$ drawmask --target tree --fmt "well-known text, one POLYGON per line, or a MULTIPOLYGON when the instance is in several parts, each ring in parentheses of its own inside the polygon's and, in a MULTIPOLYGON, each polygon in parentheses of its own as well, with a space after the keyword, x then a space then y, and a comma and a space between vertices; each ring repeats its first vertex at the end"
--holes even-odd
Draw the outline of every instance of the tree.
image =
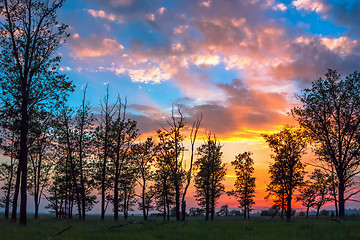
POLYGON ((154 175, 154 183, 153 188, 155 200, 155 208, 163 214, 163 219, 170 220, 170 206, 174 204, 175 200, 175 190, 171 180, 170 179, 169 171, 167 163, 168 159, 164 156, 160 155, 157 160, 155 165, 157 168, 154 175))
POLYGON ((119 200, 119 191, 120 177, 126 166, 126 160, 129 160, 128 155, 134 142, 138 137, 137 122, 126 118, 126 114, 127 102, 122 103, 120 98, 118 98, 117 105, 115 120, 112 126, 112 131, 111 129, 113 139, 111 147, 112 151, 111 158, 112 162, 111 162, 113 186, 113 194, 114 216, 114 220, 117 221, 120 207, 119 200))
POLYGON ((331 200, 332 199, 328 196, 330 192, 330 182, 331 180, 329 175, 325 173, 324 173, 319 169, 315 169, 311 175, 309 179, 313 180, 313 187, 315 190, 315 195, 314 206, 316 209, 316 217, 318 217, 319 216, 320 208, 327 202, 331 200))
POLYGON ((242 210, 244 214, 244 219, 248 218, 249 220, 250 211, 252 211, 252 207, 255 203, 253 199, 254 199, 255 185, 255 177, 252 177, 254 170, 253 166, 254 162, 251 157, 252 153, 250 152, 245 152, 240 154, 235 157, 235 161, 230 162, 235 167, 236 181, 234 185, 235 189, 230 192, 230 194, 235 196, 239 204, 239 206, 242 210))
POLYGON ((125 158, 123 164, 122 162, 121 170, 119 176, 119 200, 118 198, 120 208, 123 213, 125 221, 126 220, 128 219, 129 210, 130 211, 134 210, 131 208, 136 204, 136 200, 135 189, 137 177, 137 169, 134 163, 134 159, 131 152, 129 152, 129 153, 125 158))
POLYGON ((315 205, 316 195, 316 190, 314 186, 310 181, 306 181, 301 189, 299 189, 300 195, 295 199, 300 202, 301 202, 304 207, 306 207, 306 218, 308 218, 309 214, 309 209, 313 207, 315 205))
POLYGON ((140 209, 143 213, 143 219, 146 220, 148 219, 148 214, 151 207, 151 203, 154 192, 149 189, 149 184, 153 179, 153 172, 151 168, 153 165, 154 160, 155 162, 155 157, 157 153, 157 148, 154 141, 151 137, 148 137, 146 141, 142 143, 135 144, 132 149, 134 157, 134 164, 138 175, 137 180, 141 188, 140 201, 140 209))
POLYGON ((177 106, 177 114, 176 114, 173 105, 171 116, 171 120, 166 122, 169 124, 169 129, 164 128, 163 130, 159 130, 157 131, 163 153, 163 159, 165 164, 168 169, 170 174, 169 179, 172 183, 174 187, 175 193, 175 210, 176 220, 180 222, 180 196, 183 185, 184 179, 185 171, 183 167, 183 154, 184 148, 182 145, 184 138, 183 134, 181 132, 185 125, 184 117, 181 111, 181 106, 177 106))
POLYGON ((49 183, 51 171, 53 167, 54 151, 53 146, 53 142, 55 137, 54 132, 54 123, 53 114, 45 112, 41 114, 38 114, 42 117, 40 119, 39 117, 31 122, 29 130, 29 137, 28 141, 29 145, 28 150, 29 148, 29 164, 28 169, 29 173, 28 180, 28 186, 30 194, 34 197, 34 203, 35 207, 34 218, 37 219, 38 215, 40 202, 42 198, 44 190, 49 183))
POLYGON ((101 169, 100 173, 101 203, 101 210, 100 208, 101 216, 101 220, 104 220, 106 208, 106 199, 108 195, 107 191, 109 188, 109 178, 108 161, 111 149, 110 150, 111 144, 111 128, 114 121, 113 119, 116 112, 116 103, 112 106, 110 106, 109 99, 109 83, 106 89, 106 95, 100 103, 101 107, 100 124, 96 129, 96 137, 99 149, 99 157, 102 159, 100 164, 99 169, 101 169))
POLYGON ((222 207, 221 205, 219 212, 218 210, 217 215, 224 216, 228 216, 229 214, 229 212, 228 205, 223 205, 222 207))
POLYGON ((293 192, 299 187, 303 185, 303 180, 305 172, 304 169, 304 165, 301 161, 302 154, 305 154, 308 143, 308 137, 307 133, 299 129, 294 129, 293 127, 285 126, 281 132, 268 135, 263 135, 270 148, 274 152, 271 156, 274 160, 274 163, 270 165, 269 169, 270 179, 270 183, 268 186, 269 195, 272 195, 276 197, 281 196, 283 203, 285 199, 286 207, 286 215, 287 221, 291 221, 291 208, 293 192))
MULTIPOLYGON (((80 192, 79 179, 78 181, 79 173, 78 164, 76 164, 75 148, 76 144, 75 131, 74 109, 63 104, 58 110, 56 114, 56 123, 57 163, 56 163, 52 186, 50 187, 49 191, 53 198, 54 202, 53 206, 58 208, 57 202, 59 198, 64 199, 64 210, 61 210, 61 217, 72 217, 73 204, 77 205, 79 220, 82 216, 80 192), (58 193, 61 192, 61 195, 58 193)), ((58 209, 54 212, 58 213, 58 209)), ((48 199, 52 197, 48 197, 48 199)))
POLYGON ((67 35, 65 31, 68 25, 63 24, 59 25, 56 19, 57 18, 56 11, 63 5, 63 0, 52 0, 48 1, 32 0, 20 0, 18 1, 0 0, 0 11, 3 18, 0 29, 0 46, 1 48, 0 63, 1 110, 3 115, 12 114, 14 117, 19 116, 20 142, 19 159, 19 169, 21 176, 21 183, 15 186, 12 214, 12 221, 16 222, 16 217, 19 188, 21 184, 20 224, 26 225, 27 221, 27 212, 26 208, 27 204, 27 165, 28 149, 27 141, 29 129, 29 124, 37 108, 45 109, 58 103, 60 96, 65 96, 67 92, 74 90, 71 82, 67 81, 65 75, 58 73, 60 57, 54 57, 54 54, 67 35))
POLYGON ((83 93, 83 97, 81 105, 78 108, 75 115, 75 124, 74 129, 75 147, 76 159, 78 163, 80 186, 81 208, 82 212, 81 213, 82 220, 85 220, 85 216, 87 209, 87 192, 89 193, 90 189, 92 186, 90 178, 91 166, 89 166, 89 157, 92 153, 93 146, 92 144, 93 142, 92 125, 94 121, 94 117, 92 113, 89 105, 86 100, 86 91, 87 87, 86 86, 83 93))
POLYGON ((224 185, 222 182, 224 179, 226 172, 226 166, 222 162, 222 156, 221 145, 217 140, 215 134, 213 135, 210 131, 207 134, 207 139, 205 143, 201 145, 198 149, 199 158, 195 161, 194 166, 197 171, 198 171, 195 177, 196 199, 200 206, 205 208, 205 219, 209 221, 209 214, 212 221, 214 218, 215 212, 215 208, 217 201, 221 195, 224 190, 224 185))
POLYGON ((181 204, 181 210, 182 214, 181 219, 183 221, 185 221, 186 211, 186 203, 185 198, 187 191, 188 188, 190 184, 192 173, 193 163, 194 159, 195 145, 196 140, 198 131, 199 130, 202 119, 202 113, 193 124, 191 129, 190 138, 191 147, 190 162, 190 166, 186 176, 186 184, 183 192, 181 204))
POLYGON ((345 213, 345 202, 360 191, 356 191, 346 194, 349 184, 355 175, 359 173, 360 159, 360 75, 356 72, 342 79, 338 73, 334 70, 329 69, 324 79, 320 78, 314 81, 311 87, 304 89, 298 97, 303 106, 295 107, 292 111, 293 115, 300 125, 309 131, 316 144, 316 154, 321 157, 321 160, 331 164, 334 168, 337 176, 338 184, 338 196, 339 216, 343 217, 345 213))

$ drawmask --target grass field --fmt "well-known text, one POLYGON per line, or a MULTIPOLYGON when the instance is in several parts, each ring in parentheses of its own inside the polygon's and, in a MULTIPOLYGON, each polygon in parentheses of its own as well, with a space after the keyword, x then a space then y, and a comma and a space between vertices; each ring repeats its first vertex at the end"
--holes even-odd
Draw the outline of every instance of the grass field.
POLYGON ((185 223, 172 221, 168 222, 164 222, 159 218, 152 218, 147 222, 142 222, 141 218, 137 217, 133 217, 128 221, 139 221, 133 225, 122 221, 115 223, 110 218, 101 223, 98 216, 89 216, 87 220, 83 222, 76 220, 60 220, 54 219, 49 216, 41 216, 40 220, 29 219, 28 226, 24 227, 17 224, 12 224, 4 220, 0 220, 0 239, 6 240, 17 239, 35 240, 64 239, 88 240, 97 239, 105 240, 122 239, 130 240, 137 239, 141 240, 152 239, 218 239, 222 240, 241 239, 251 240, 256 239, 260 240, 265 239, 287 240, 298 239, 314 239, 339 240, 343 239, 360 240, 360 218, 356 217, 348 218, 340 222, 332 221, 328 218, 304 220, 306 219, 296 219, 292 222, 288 222, 277 220, 272 222, 269 218, 259 217, 255 217, 249 221, 245 221, 240 218, 230 217, 219 217, 212 222, 206 222, 201 218, 189 218, 185 223), (118 225, 122 223, 123 227, 116 227, 109 229, 110 226, 118 225), (71 226, 72 227, 57 236, 55 235, 71 226))

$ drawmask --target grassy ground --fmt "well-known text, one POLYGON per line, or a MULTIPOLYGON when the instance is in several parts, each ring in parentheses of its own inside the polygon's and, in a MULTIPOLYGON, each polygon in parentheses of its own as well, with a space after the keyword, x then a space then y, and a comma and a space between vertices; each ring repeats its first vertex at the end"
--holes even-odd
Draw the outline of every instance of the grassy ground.
POLYGON ((141 218, 137 217, 131 219, 128 221, 139 221, 140 223, 126 225, 126 222, 122 221, 115 223, 110 219, 100 222, 99 217, 91 216, 84 222, 76 220, 60 220, 54 219, 49 216, 41 216, 41 220, 29 220, 28 226, 22 227, 17 224, 12 224, 2 219, 0 221, 0 239, 8 240, 15 239, 24 239, 28 240, 35 239, 42 239, 46 240, 53 239, 74 239, 79 240, 84 239, 88 240, 97 239, 105 240, 122 239, 132 240, 135 239, 143 240, 150 239, 218 239, 222 240, 241 239, 251 240, 254 239, 262 240, 273 239, 279 240, 306 239, 314 239, 339 240, 343 239, 360 240, 360 218, 356 217, 343 220, 340 222, 332 221, 328 218, 307 220, 303 219, 296 219, 292 222, 276 221, 261 217, 254 218, 249 221, 245 221, 240 218, 228 217, 218 217, 214 222, 206 222, 202 219, 198 218, 189 218, 185 223, 172 221, 168 222, 164 222, 159 218, 152 218, 147 222, 142 223, 141 218), (113 225, 123 224, 123 227, 116 227, 109 230, 108 227, 113 225), (70 229, 56 236, 54 235, 71 226, 70 229))

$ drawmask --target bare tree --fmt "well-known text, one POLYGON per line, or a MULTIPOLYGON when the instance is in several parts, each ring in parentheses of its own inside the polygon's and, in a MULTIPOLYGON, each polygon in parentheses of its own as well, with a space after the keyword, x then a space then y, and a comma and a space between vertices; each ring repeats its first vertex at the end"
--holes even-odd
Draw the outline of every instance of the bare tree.
POLYGON ((101 171, 100 175, 101 187, 100 185, 101 191, 101 220, 104 220, 106 207, 106 191, 109 187, 108 186, 108 159, 110 155, 111 148, 111 133, 113 122, 114 115, 116 114, 116 109, 117 102, 112 107, 109 102, 109 85, 107 85, 106 94, 103 99, 100 103, 101 107, 101 116, 100 125, 96 128, 97 141, 99 145, 100 157, 102 158, 102 162, 100 167, 101 171))
POLYGON ((186 211, 186 204, 185 199, 187 191, 191 181, 192 172, 194 159, 195 149, 195 144, 197 136, 197 134, 199 130, 202 119, 202 114, 200 114, 200 116, 194 122, 191 129, 190 138, 191 147, 190 164, 189 170, 188 170, 186 178, 186 184, 183 192, 181 204, 181 214, 182 212, 181 219, 183 221, 185 221, 186 211))
POLYGON ((137 122, 126 118, 127 100, 123 104, 119 96, 117 106, 117 114, 115 121, 113 125, 113 136, 114 140, 112 146, 111 146, 113 154, 112 155, 113 179, 113 193, 114 215, 114 220, 117 221, 118 219, 119 207, 119 187, 120 177, 124 167, 126 166, 126 160, 128 159, 128 155, 135 140, 137 139, 138 135, 137 122))
POLYGON ((184 176, 185 172, 183 166, 183 154, 184 148, 182 144, 184 137, 181 131, 185 125, 184 117, 181 110, 181 106, 179 104, 177 108, 177 113, 176 113, 173 105, 171 116, 171 120, 167 122, 169 126, 169 129, 158 130, 158 135, 161 140, 162 148, 165 152, 167 164, 168 169, 170 174, 169 178, 172 182, 174 187, 175 193, 175 210, 176 220, 180 222, 180 199, 181 191, 183 186, 184 176))

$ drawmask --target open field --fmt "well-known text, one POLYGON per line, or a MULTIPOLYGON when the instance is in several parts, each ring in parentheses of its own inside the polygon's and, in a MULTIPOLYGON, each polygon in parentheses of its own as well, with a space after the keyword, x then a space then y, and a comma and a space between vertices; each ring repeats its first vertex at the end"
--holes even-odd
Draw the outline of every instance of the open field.
POLYGON ((260 240, 267 239, 285 240, 298 239, 321 239, 332 240, 350 239, 355 240, 360 239, 360 218, 356 217, 348 218, 340 222, 332 221, 329 218, 304 220, 306 219, 296 219, 292 222, 288 223, 280 220, 272 221, 268 218, 260 217, 254 218, 249 221, 245 221, 240 218, 228 217, 218 217, 214 222, 206 222, 202 219, 198 218, 191 218, 185 223, 172 221, 168 222, 164 222, 159 218, 152 218, 147 222, 143 223, 140 217, 136 217, 132 218, 128 221, 136 221, 136 224, 127 224, 123 220, 116 224, 110 219, 100 222, 99 217, 91 216, 84 222, 76 220, 60 220, 54 219, 49 216, 41 216, 41 220, 29 220, 28 226, 22 227, 17 224, 12 224, 2 219, 0 221, 0 239, 8 240, 15 239, 24 239, 28 240, 35 239, 78 239, 76 240, 84 239, 88 240, 97 239, 137 239, 141 240, 152 239, 220 239, 226 240, 237 239, 244 239, 249 240, 256 239, 260 240), (125 225, 121 227, 115 227, 109 230, 108 227, 119 224, 125 225), (71 228, 56 236, 59 232, 71 226, 71 228))

